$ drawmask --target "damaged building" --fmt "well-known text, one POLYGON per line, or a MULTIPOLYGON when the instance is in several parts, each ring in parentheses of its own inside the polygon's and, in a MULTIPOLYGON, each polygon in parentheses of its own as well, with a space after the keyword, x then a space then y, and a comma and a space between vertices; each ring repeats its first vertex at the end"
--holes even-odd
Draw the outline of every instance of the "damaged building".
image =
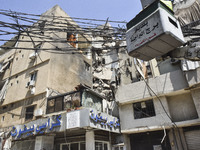
MULTIPOLYGON (((0 59, 1 65, 0 73, 1 77, 0 110, 0 146, 4 149, 18 150, 22 149, 37 150, 41 149, 56 150, 72 150, 97 149, 110 150, 113 146, 118 148, 119 141, 115 140, 120 136, 120 125, 117 106, 114 95, 118 86, 124 84, 131 83, 135 77, 130 73, 132 72, 133 58, 129 57, 124 48, 118 48, 124 42, 114 42, 106 41, 102 35, 97 32, 93 32, 89 35, 85 34, 74 20, 73 20, 57 5, 52 8, 43 14, 37 22, 27 28, 20 32, 20 34, 1 46, 1 55, 0 59), (112 50, 107 48, 113 46, 112 50), (100 39, 103 41, 97 43, 100 39)), ((105 35, 112 27, 106 23, 106 24, 98 27, 94 30, 105 30, 105 35)), ((114 37, 107 37, 112 39, 114 37)))
POLYGON ((174 150, 198 150, 200 137, 200 111, 199 106, 200 88, 200 44, 199 40, 200 0, 173 0, 173 8, 171 2, 166 0, 159 1, 149 0, 141 0, 144 10, 127 24, 127 40, 123 29, 118 31, 124 36, 117 38, 115 30, 107 20, 105 24, 99 25, 95 28, 87 29, 87 33, 57 5, 41 15, 39 20, 31 26, 19 26, 20 34, 16 36, 1 46, 0 55, 0 148, 14 150, 26 149, 33 150, 45 149, 50 150, 174 150), (168 34, 157 35, 161 30, 161 25, 170 28, 168 34), (162 15, 167 18, 158 22, 154 21, 162 15), (155 20, 151 21, 153 14, 158 15, 155 20), (134 43, 130 50, 129 40, 134 43), (128 31, 134 31, 133 35, 129 36, 128 31), (167 25, 161 22, 168 21, 167 25), (151 42, 154 38, 156 42, 151 42))
MULTIPOLYGON (((141 48, 136 49, 137 53, 131 54, 146 59, 151 58, 156 58, 142 64, 143 61, 137 60, 136 64, 139 72, 140 69, 140 81, 125 85, 118 88, 116 96, 116 100, 119 104, 119 109, 121 128, 121 133, 125 136, 124 141, 126 149, 135 150, 196 150, 200 148, 199 142, 200 138, 199 134, 200 130, 199 118, 200 114, 199 102, 200 94, 200 78, 199 35, 200 5, 198 0, 173 0, 174 14, 178 21, 172 21, 171 8, 167 8, 164 3, 152 0, 141 0, 144 10, 132 20, 137 21, 143 17, 144 21, 138 25, 137 32, 141 33, 144 29, 151 39, 151 34, 148 27, 157 21, 151 22, 150 17, 151 13, 145 13, 150 11, 153 15, 156 14, 153 10, 156 6, 160 6, 171 14, 168 16, 169 24, 163 24, 171 27, 171 25, 175 27, 175 29, 180 29, 178 22, 179 20, 183 32, 185 43, 177 49, 174 45, 175 40, 171 41, 168 46, 166 42, 170 41, 170 38, 163 43, 163 37, 159 36, 152 40, 156 41, 157 45, 154 43, 148 42, 143 46, 147 49, 141 48), (151 74, 147 75, 147 69, 145 69, 146 75, 144 74, 142 66, 145 63, 150 64, 151 74), (175 49, 171 51, 166 52, 165 56, 161 54, 167 46, 169 48, 174 46, 175 49), (154 53, 154 51, 160 51, 160 54, 154 53), (144 15, 148 16, 144 20, 144 15), (159 57, 155 57, 155 55, 161 55, 159 57), (160 40, 159 44, 156 40, 160 40), (163 46, 156 47, 156 46, 161 45, 163 46)), ((142 36, 139 41, 135 35, 136 38, 130 40, 138 42, 142 41, 144 44, 146 36, 142 36)), ((137 22, 130 22, 135 25, 137 22)), ((156 30, 154 27, 152 31, 156 30)), ((169 31, 167 36, 170 35, 169 31)), ((159 33, 155 31, 156 34, 159 33)))

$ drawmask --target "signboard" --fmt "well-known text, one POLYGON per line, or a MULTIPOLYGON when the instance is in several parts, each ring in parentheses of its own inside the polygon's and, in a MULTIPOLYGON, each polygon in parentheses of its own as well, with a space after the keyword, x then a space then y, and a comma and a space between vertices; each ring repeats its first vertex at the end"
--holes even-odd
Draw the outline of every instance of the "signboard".
POLYGON ((145 61, 148 61, 152 59, 163 55, 177 48, 178 47, 183 45, 184 41, 184 39, 182 31, 179 23, 175 17, 173 16, 173 12, 164 4, 162 2, 156 1, 150 5, 141 12, 133 19, 128 23, 127 22, 127 27, 128 29, 126 33, 126 37, 128 53, 132 56, 145 61))
POLYGON ((98 112, 97 111, 92 109, 91 111, 90 109, 90 126, 93 127, 104 130, 116 132, 119 132, 120 123, 118 118, 114 117, 104 113, 98 112))
POLYGON ((73 112, 67 113, 67 129, 80 127, 80 111, 77 111, 73 112))
MULTIPOLYGON (((119 128, 120 126, 119 119, 108 114, 101 112, 96 111, 98 110, 86 108, 84 109, 68 112, 66 114, 66 112, 60 115, 56 115, 41 119, 35 120, 23 125, 17 125, 12 127, 11 136, 15 139, 21 139, 36 135, 36 136, 45 134, 46 133, 57 132, 61 132, 67 129, 88 127, 95 128, 107 131, 119 133, 119 128)), ((37 140, 41 141, 40 139, 37 140)))
POLYGON ((129 46, 129 51, 132 50, 134 50, 140 47, 150 41, 162 34, 164 32, 162 26, 161 22, 159 18, 160 18, 160 16, 159 12, 156 12, 155 14, 151 16, 141 23, 130 29, 127 33, 127 43, 129 46))
POLYGON ((33 121, 30 123, 29 123, 22 125, 14 126, 12 127, 11 136, 17 139, 23 138, 35 135, 39 135, 45 133, 55 131, 55 127, 56 128, 61 126, 61 115, 56 115, 58 116, 52 116, 47 119, 48 118, 42 119, 38 119, 40 120, 33 121))

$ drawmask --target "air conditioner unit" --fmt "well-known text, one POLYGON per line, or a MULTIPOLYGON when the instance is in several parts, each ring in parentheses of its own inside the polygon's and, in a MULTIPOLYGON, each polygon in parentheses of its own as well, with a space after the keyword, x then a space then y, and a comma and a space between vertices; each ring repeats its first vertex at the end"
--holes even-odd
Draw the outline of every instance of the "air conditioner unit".
POLYGON ((43 110, 41 108, 34 111, 34 116, 39 117, 37 116, 42 116, 43 114, 43 110))
POLYGON ((32 87, 30 88, 31 94, 35 94, 35 87, 32 87))
POLYGON ((29 87, 34 87, 35 85, 35 81, 31 80, 29 83, 29 87))
POLYGON ((29 59, 33 60, 34 59, 35 59, 37 55, 38 54, 34 52, 29 55, 29 59))

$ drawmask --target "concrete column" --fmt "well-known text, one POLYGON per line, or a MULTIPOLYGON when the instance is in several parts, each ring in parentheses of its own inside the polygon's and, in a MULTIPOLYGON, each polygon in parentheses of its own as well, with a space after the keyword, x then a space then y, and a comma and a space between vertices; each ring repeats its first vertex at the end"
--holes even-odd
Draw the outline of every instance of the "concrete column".
POLYGON ((124 144, 124 150, 131 150, 130 139, 129 135, 127 134, 123 134, 124 144))
POLYGON ((86 131, 86 150, 94 150, 95 148, 95 138, 94 131, 86 131))
POLYGON ((200 100, 199 102, 200 98, 200 90, 198 89, 194 90, 192 90, 191 93, 195 106, 199 117, 200 117, 200 100))
POLYGON ((54 146, 54 136, 37 136, 35 142, 35 150, 53 150, 54 146))
POLYGON ((3 141, 3 139, 4 138, 0 137, 0 150, 1 150, 3 141))
POLYGON ((177 128, 179 129, 170 129, 169 136, 170 143, 171 147, 172 150, 187 150, 187 147, 184 135, 182 128, 177 128))

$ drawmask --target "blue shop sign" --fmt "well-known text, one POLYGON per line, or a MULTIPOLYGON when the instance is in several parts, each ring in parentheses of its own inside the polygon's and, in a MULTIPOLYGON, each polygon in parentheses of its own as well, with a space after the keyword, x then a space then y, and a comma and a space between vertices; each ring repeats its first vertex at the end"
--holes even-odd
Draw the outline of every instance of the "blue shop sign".
POLYGON ((11 135, 12 137, 16 137, 18 140, 18 138, 22 138, 22 136, 28 137, 34 135, 42 134, 46 132, 50 132, 56 127, 60 127, 61 125, 61 115, 57 115, 59 116, 56 116, 56 121, 51 123, 50 122, 50 118, 47 119, 49 120, 45 123, 41 125, 35 124, 31 126, 28 129, 26 125, 25 124, 23 129, 19 129, 19 132, 15 126, 12 127, 11 135))
POLYGON ((101 113, 95 114, 93 110, 91 110, 90 113, 90 118, 94 123, 98 123, 102 126, 106 126, 110 128, 116 128, 120 127, 119 119, 117 119, 113 117, 113 120, 111 121, 109 121, 107 117, 105 117, 101 116, 101 113))

